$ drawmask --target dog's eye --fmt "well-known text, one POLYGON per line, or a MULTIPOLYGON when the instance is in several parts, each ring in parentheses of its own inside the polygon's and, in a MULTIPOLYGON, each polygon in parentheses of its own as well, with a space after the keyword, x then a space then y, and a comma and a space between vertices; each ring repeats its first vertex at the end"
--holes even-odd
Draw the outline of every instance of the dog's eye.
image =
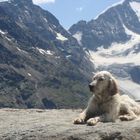
POLYGON ((106 80, 105 79, 104 77, 101 77, 97 80, 102 81, 106 80))
POLYGON ((93 76, 93 80, 96 80, 95 76, 94 78, 93 76))

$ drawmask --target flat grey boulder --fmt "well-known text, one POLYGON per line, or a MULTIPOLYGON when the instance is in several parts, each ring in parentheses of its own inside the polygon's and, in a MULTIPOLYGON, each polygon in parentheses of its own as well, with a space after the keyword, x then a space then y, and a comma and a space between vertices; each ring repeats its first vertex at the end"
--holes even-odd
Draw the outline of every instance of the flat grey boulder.
POLYGON ((32 109, 28 110, 10 109, 0 109, 0 140, 140 140, 140 120, 136 120, 127 122, 122 122, 118 120, 117 122, 113 123, 100 123, 95 126, 79 125, 74 125, 72 122, 75 117, 80 113, 80 110, 68 110, 64 109, 60 110, 46 110, 32 109))

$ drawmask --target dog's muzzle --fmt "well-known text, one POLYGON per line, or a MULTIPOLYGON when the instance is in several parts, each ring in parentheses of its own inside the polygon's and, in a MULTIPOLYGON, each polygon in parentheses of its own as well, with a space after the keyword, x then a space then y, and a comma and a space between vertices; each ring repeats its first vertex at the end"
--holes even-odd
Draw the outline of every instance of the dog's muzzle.
POLYGON ((94 90, 94 85, 89 84, 89 88, 92 93, 94 90))

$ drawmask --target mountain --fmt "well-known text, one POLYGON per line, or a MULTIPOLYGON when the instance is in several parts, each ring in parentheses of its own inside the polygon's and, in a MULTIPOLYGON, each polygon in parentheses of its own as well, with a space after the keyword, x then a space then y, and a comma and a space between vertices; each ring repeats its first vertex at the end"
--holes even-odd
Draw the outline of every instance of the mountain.
POLYGON ((140 89, 140 33, 140 0, 125 0, 111 6, 101 13, 100 15, 88 22, 84 21, 80 21, 76 24, 70 27, 69 31, 77 40, 79 44, 87 54, 90 60, 96 68, 96 71, 101 70, 107 70, 111 72, 118 78, 119 84, 121 89, 127 92, 136 99, 140 99, 139 93, 140 89))
POLYGON ((127 0, 123 2, 110 7, 94 19, 88 22, 84 21, 80 21, 76 24, 75 24, 68 30, 74 35, 72 36, 82 35, 82 38, 81 43, 83 46, 92 50, 97 50, 98 47, 102 46, 105 48, 109 47, 113 42, 122 43, 126 42, 126 41, 130 40, 131 36, 126 33, 126 27, 130 30, 138 34, 140 34, 140 28, 139 19, 140 21, 139 13, 134 12, 139 10, 137 4, 138 3, 139 5, 139 2, 137 2, 134 0, 127 0))
POLYGON ((87 86, 91 69, 94 69, 86 54, 73 36, 61 26, 58 20, 49 12, 42 9, 38 6, 33 4, 32 0, 9 0, 4 2, 0 2, 0 107, 32 108, 66 108, 79 107, 83 106, 86 102, 89 95, 88 86, 87 86))

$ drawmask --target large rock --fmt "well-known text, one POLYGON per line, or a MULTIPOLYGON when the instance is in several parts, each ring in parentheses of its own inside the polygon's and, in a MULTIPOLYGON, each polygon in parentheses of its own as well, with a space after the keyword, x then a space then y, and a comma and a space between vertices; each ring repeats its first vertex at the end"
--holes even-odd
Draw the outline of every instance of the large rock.
POLYGON ((140 124, 139 120, 137 120, 126 122, 122 122, 118 121, 115 123, 101 123, 95 126, 79 125, 74 125, 72 124, 72 120, 79 114, 80 110, 35 110, 37 109, 31 110, 23 110, 5 109, 1 109, 0 112, 0 139, 3 140, 139 140, 140 138, 140 124))

